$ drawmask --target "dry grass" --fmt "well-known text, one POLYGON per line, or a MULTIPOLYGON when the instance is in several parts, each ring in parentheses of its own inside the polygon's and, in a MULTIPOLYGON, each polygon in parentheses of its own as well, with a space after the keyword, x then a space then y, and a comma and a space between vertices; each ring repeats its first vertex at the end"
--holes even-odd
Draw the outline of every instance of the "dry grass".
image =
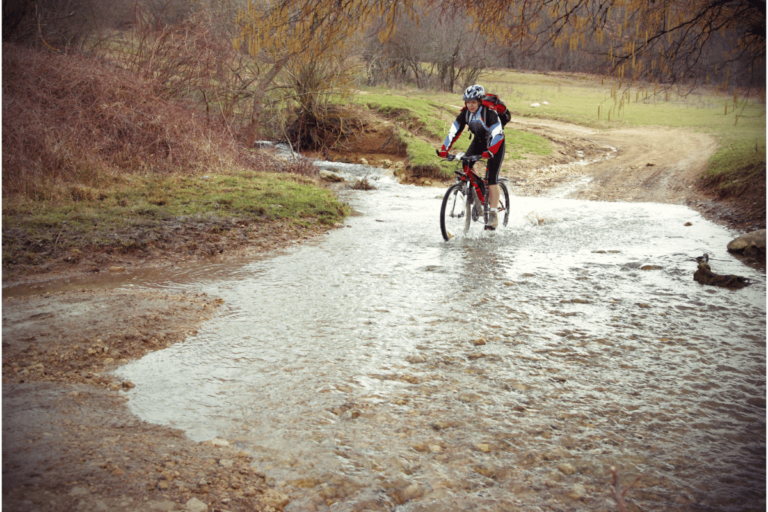
POLYGON ((277 170, 271 162, 263 157, 255 157, 240 148, 221 119, 213 119, 168 98, 162 84, 144 79, 106 62, 76 55, 53 55, 9 44, 3 44, 3 114, 2 130, 3 196, 20 195, 41 200, 68 183, 100 188, 117 180, 122 173, 157 174, 211 172, 238 164, 260 170, 277 170))

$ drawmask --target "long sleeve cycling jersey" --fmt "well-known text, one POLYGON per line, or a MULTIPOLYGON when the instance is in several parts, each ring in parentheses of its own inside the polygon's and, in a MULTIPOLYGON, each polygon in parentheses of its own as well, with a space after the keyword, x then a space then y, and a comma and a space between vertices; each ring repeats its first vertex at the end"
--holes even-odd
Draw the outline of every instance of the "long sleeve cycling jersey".
POLYGON ((469 130, 477 137, 485 138, 488 152, 492 155, 496 155, 504 140, 503 127, 496 112, 481 105, 473 115, 465 106, 461 111, 453 123, 443 144, 442 150, 449 151, 466 126, 469 126, 469 130))

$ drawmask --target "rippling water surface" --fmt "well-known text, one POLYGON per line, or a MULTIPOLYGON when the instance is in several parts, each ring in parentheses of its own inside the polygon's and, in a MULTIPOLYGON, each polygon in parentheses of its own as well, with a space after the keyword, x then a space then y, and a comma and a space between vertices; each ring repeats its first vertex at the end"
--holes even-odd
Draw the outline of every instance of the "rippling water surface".
POLYGON ((143 419, 184 429, 195 441, 224 437, 255 456, 256 464, 294 499, 287 510, 613 510, 607 489, 613 464, 625 483, 641 477, 628 496, 644 510, 753 510, 765 508, 765 276, 735 261, 724 249, 734 234, 704 220, 698 213, 681 206, 513 197, 509 227, 494 233, 443 242, 437 220, 443 189, 401 186, 381 176, 374 191, 345 193, 345 198, 361 213, 319 241, 295 248, 273 258, 242 265, 197 267, 148 286, 207 293, 225 298, 221 313, 187 341, 120 368, 119 373, 137 385, 129 394, 131 409, 143 419), (709 252, 714 272, 748 275, 756 284, 737 291, 702 286, 693 281, 694 257, 709 252))

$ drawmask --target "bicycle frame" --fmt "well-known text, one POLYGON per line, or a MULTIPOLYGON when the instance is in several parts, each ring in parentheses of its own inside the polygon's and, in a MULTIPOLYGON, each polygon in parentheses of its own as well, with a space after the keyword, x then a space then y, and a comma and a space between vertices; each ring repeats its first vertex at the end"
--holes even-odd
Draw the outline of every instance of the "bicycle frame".
POLYGON ((476 162, 482 158, 479 156, 467 157, 460 153, 456 155, 448 155, 446 159, 449 161, 460 159, 463 167, 463 172, 455 170, 454 172, 457 176, 457 182, 469 183, 477 196, 477 197, 481 204, 486 205, 487 203, 487 199, 484 190, 487 190, 486 186, 482 178, 473 171, 469 166, 469 162, 476 162))
POLYGON ((472 187, 479 200, 482 204, 486 204, 487 200, 483 191, 484 183, 480 177, 464 162, 463 172, 458 171, 454 171, 457 176, 457 182, 465 182, 469 181, 469 183, 472 187), (480 186, 482 182, 483 186, 480 186))

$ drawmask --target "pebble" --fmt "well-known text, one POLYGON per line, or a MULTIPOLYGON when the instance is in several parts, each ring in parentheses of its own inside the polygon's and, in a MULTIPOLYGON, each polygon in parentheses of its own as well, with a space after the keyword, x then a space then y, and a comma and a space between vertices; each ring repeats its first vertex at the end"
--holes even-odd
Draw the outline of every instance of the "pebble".
POLYGON ((229 442, 225 440, 217 438, 215 438, 210 441, 211 444, 215 446, 224 447, 229 446, 229 442))
POLYGON ((489 464, 484 464, 473 467, 474 471, 481 475, 491 478, 496 475, 496 468, 489 464))
POLYGON ((423 492, 419 486, 415 484, 410 484, 403 490, 402 494, 403 500, 407 501, 421 497, 423 494, 423 492))
POLYGON ((203 502, 196 498, 192 498, 186 502, 186 508, 187 512, 208 512, 208 506, 203 502))
POLYGON ((273 489, 268 489, 263 495, 260 499, 261 504, 266 508, 271 507, 276 510, 283 510, 286 505, 291 501, 288 496, 273 489))
POLYGON ((474 340, 472 340, 472 342, 475 346, 479 346, 486 345, 486 343, 487 343, 485 338, 478 338, 474 340))
POLYGON ((578 500, 584 498, 586 494, 586 489, 582 484, 578 483, 571 488, 571 490, 568 495, 571 499, 578 500))
POLYGON ((475 447, 480 451, 484 453, 489 453, 490 451, 490 445, 486 443, 479 443, 481 444, 476 444, 475 447))
POLYGON ((574 467, 571 464, 567 463, 563 463, 558 465, 558 470, 562 473, 566 475, 571 475, 575 473, 576 471, 574 467))

